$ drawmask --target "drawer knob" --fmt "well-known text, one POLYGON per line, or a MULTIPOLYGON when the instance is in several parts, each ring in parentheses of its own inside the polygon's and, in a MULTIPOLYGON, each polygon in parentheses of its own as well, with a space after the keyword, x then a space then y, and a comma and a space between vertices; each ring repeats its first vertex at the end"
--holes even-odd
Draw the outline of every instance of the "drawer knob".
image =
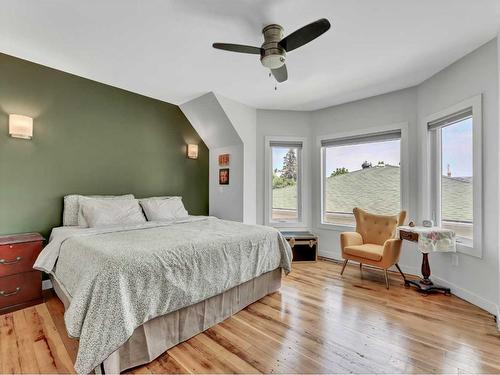
POLYGON ((16 258, 12 260, 0 259, 0 264, 7 265, 12 265, 17 263, 21 261, 22 259, 22 257, 21 256, 17 256, 16 258))
POLYGON ((10 292, 5 292, 7 291, 0 290, 0 296, 5 297, 7 297, 18 294, 21 290, 21 287, 17 287, 14 291, 10 292))

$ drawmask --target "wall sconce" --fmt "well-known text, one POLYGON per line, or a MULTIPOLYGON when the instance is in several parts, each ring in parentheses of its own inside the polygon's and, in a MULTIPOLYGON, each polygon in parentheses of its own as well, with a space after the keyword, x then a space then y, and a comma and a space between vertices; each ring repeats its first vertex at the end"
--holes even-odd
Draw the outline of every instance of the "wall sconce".
POLYGON ((187 157, 191 159, 198 159, 198 145, 196 144, 188 144, 187 147, 187 157))
POLYGON ((9 116, 9 133, 12 137, 16 138, 27 139, 32 139, 33 133, 33 119, 30 117, 21 115, 11 114, 9 116))

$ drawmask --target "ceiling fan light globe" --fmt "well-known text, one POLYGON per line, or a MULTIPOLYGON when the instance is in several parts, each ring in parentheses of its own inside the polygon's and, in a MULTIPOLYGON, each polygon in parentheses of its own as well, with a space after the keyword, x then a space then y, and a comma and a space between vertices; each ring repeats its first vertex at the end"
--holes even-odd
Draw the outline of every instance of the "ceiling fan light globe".
POLYGON ((261 61, 262 65, 267 68, 271 69, 275 69, 279 68, 285 64, 285 58, 281 55, 269 55, 261 57, 261 61))

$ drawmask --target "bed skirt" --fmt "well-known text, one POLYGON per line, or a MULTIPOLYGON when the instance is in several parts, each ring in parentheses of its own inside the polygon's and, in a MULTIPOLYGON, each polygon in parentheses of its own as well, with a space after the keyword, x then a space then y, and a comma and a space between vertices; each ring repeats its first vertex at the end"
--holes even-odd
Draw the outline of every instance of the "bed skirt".
MULTIPOLYGON (((105 373, 118 373, 130 368, 151 362, 170 348, 198 334, 228 318, 252 303, 280 289, 281 283, 281 267, 271 271, 222 293, 195 304, 150 320, 137 328, 127 342, 109 356, 103 363, 105 373)), ((56 293, 63 303, 66 310, 69 305, 71 298, 57 278, 52 276, 51 279, 56 293)), ((96 373, 101 373, 100 366, 96 369, 96 373)))

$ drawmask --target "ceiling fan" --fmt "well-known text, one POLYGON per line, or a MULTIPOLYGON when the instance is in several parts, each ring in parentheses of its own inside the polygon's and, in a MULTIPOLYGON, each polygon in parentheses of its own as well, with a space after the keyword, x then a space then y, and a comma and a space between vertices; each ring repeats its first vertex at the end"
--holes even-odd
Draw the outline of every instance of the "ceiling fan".
POLYGON ((260 60, 263 66, 270 69, 273 75, 279 83, 287 80, 288 76, 287 69, 285 63, 286 53, 291 51, 308 43, 328 31, 331 25, 327 19, 322 18, 299 29, 287 36, 283 38, 283 29, 280 25, 272 24, 265 27, 262 31, 264 38, 264 42, 261 47, 224 43, 213 43, 213 48, 234 52, 253 54, 260 54, 260 60))

